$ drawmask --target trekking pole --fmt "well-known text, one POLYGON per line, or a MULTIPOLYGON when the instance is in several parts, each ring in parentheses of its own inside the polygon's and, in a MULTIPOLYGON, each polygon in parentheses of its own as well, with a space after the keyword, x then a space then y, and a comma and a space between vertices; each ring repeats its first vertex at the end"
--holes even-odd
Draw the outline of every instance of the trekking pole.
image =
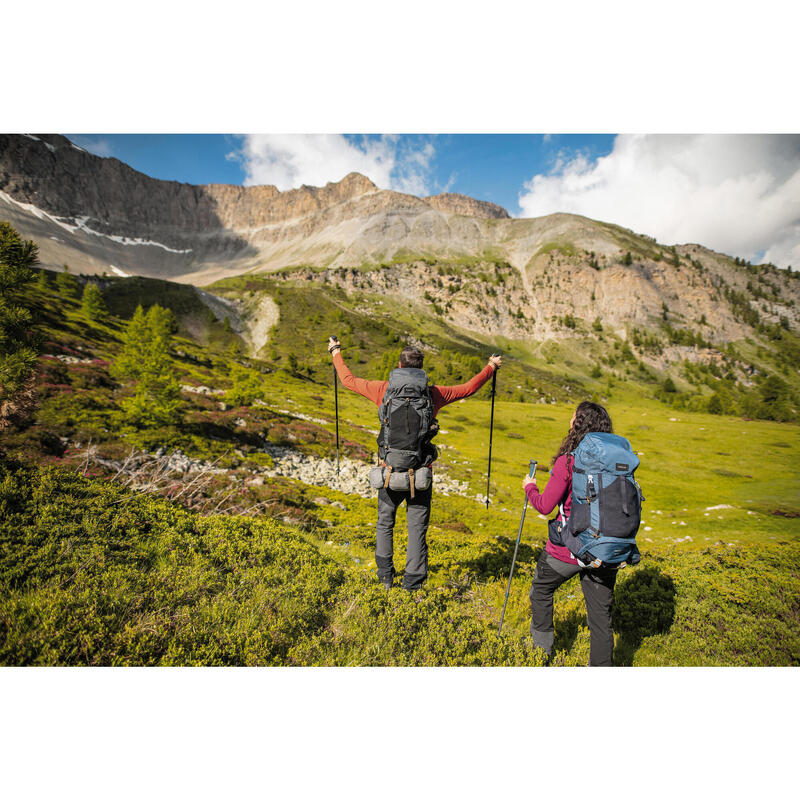
MULTIPOLYGON (((334 391, 335 399, 335 412, 336 446, 336 474, 339 475, 340 464, 339 447, 339 419, 338 396, 338 378, 335 365, 334 363, 333 370, 334 391)), ((337 343, 339 342, 338 337, 334 336, 329 337, 337 343)))
MULTIPOLYGON (((514 568, 524 523, 528 502, 527 494, 526 493, 524 505, 513 557, 510 574, 499 626, 498 630, 498 634, 501 632, 507 603, 509 597, 514 568)), ((532 479, 535 475, 537 463, 534 459, 529 461, 529 475, 532 479)))
POLYGON ((490 483, 491 463, 492 445, 493 423, 494 408, 495 402, 496 384, 497 370, 496 367, 493 371, 492 381, 491 398, 490 429, 488 462, 487 477, 486 507, 488 510, 490 499, 489 501, 490 483))

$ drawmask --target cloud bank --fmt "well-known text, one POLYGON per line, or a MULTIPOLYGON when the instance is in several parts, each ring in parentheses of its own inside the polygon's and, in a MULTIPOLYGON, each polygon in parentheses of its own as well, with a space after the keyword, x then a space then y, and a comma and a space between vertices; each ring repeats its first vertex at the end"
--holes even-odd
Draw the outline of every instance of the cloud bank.
POLYGON ((800 267, 800 135, 619 135, 610 154, 591 162, 581 154, 559 159, 550 174, 533 176, 518 197, 523 216, 532 217, 560 211, 574 213, 628 227, 668 244, 693 242, 756 262, 768 261, 780 266, 800 267))
POLYGON ((431 180, 431 163, 436 150, 430 140, 409 140, 404 137, 386 135, 379 138, 349 137, 339 134, 260 134, 243 136, 241 149, 229 154, 228 158, 240 161, 245 173, 244 185, 272 184, 282 191, 303 185, 322 186, 329 182, 339 181, 350 172, 358 172, 370 178, 378 187, 419 195, 428 194, 431 180))

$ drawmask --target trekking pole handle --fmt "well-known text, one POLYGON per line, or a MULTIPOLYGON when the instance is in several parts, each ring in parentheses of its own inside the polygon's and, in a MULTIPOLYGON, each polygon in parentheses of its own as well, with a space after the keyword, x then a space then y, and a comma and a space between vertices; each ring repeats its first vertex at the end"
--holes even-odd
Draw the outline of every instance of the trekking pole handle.
POLYGON ((335 335, 330 335, 330 340, 334 343, 329 346, 329 352, 331 355, 336 348, 341 350, 341 346, 338 337, 335 335))
POLYGON ((329 338, 338 343, 339 341, 338 337, 335 335, 330 335, 330 337, 329 338))
POLYGON ((529 463, 529 477, 533 478, 535 475, 538 461, 531 459, 529 463))

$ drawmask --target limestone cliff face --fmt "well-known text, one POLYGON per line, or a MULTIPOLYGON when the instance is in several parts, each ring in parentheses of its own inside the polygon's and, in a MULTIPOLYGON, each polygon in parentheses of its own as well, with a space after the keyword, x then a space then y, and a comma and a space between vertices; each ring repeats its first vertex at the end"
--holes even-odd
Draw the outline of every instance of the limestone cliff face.
POLYGON ((60 135, 0 135, 0 210, 25 232, 41 241, 43 264, 72 263, 86 272, 102 271, 111 264, 128 272, 202 282, 249 269, 273 269, 305 263, 322 264, 374 263, 393 258, 400 252, 476 254, 486 245, 479 224, 487 220, 508 220, 508 213, 498 206, 461 195, 446 194, 423 198, 380 189, 364 176, 353 172, 338 182, 281 192, 274 186, 193 185, 150 178, 118 160, 92 155, 60 135))
POLYGON ((473 217, 495 219, 510 219, 508 212, 500 206, 493 203, 478 200, 465 195, 453 193, 444 193, 438 195, 426 197, 425 202, 432 207, 438 210, 450 213, 473 217))
POLYGON ((177 249, 187 248, 197 237, 225 239, 240 243, 243 249, 254 240, 274 241, 277 237, 269 226, 301 220, 306 222, 294 232, 304 236, 347 219, 362 219, 384 212, 422 214, 433 208, 442 212, 487 218, 509 218, 501 207, 452 193, 424 199, 380 189, 364 176, 353 172, 336 183, 281 192, 275 186, 193 185, 150 178, 116 159, 93 156, 59 135, 34 136, 0 135, 0 189, 18 202, 31 205, 65 221, 84 219, 88 227, 103 234, 158 241, 177 249))
POLYGON ((215 184, 199 186, 150 178, 114 158, 102 158, 92 155, 59 135, 38 135, 34 136, 0 135, 0 190, 19 201, 66 220, 89 218, 93 230, 124 237, 153 238, 178 247, 189 243, 193 236, 225 231, 234 239, 243 232, 313 214, 361 196, 378 192, 377 187, 362 175, 352 173, 339 182, 319 188, 306 186, 282 193, 274 186, 247 187, 215 184))

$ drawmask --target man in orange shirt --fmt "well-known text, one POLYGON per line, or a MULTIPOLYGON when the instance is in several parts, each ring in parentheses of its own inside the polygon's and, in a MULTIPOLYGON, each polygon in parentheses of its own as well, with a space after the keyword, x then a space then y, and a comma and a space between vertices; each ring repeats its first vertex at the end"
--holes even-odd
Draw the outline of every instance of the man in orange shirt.
MULTIPOLYGON (((402 587, 409 590, 418 589, 427 577, 427 548, 426 535, 429 522, 432 492, 432 485, 425 490, 399 491, 387 486, 378 490, 378 514, 376 528, 376 561, 379 579, 386 589, 393 587, 395 571, 393 564, 393 533, 397 509, 404 500, 407 504, 408 548, 402 587)), ((380 409, 390 383, 396 384, 406 377, 427 380, 422 368, 424 355, 417 347, 409 346, 402 350, 397 370, 393 370, 389 381, 367 380, 355 377, 345 364, 341 354, 341 344, 331 336, 328 346, 338 376, 344 386, 370 400, 380 409)), ((464 384, 452 386, 431 386, 429 393, 434 419, 441 408, 457 400, 472 396, 502 364, 501 356, 493 355, 484 369, 464 384)), ((427 465, 436 457, 435 447, 426 442, 428 457, 427 465)))

